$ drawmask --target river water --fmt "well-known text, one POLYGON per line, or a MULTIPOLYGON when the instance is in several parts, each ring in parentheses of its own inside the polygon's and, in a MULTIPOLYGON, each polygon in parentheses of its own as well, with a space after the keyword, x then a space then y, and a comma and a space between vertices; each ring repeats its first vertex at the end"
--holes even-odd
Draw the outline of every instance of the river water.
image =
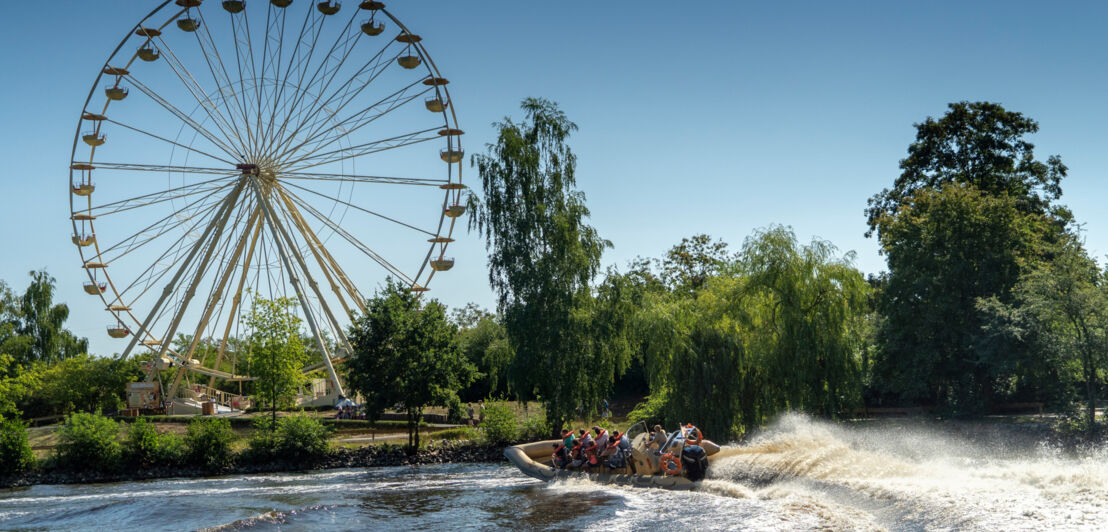
POLYGON ((1099 530, 1108 529, 1108 452, 1094 449, 1073 456, 1033 443, 945 434, 923 427, 830 425, 799 416, 788 416, 728 458, 715 462, 709 478, 695 493, 611 486, 579 481, 546 484, 523 476, 510 466, 497 464, 422 466, 165 480, 94 485, 37 486, 0 492, 0 529, 47 530, 457 530, 1099 530))

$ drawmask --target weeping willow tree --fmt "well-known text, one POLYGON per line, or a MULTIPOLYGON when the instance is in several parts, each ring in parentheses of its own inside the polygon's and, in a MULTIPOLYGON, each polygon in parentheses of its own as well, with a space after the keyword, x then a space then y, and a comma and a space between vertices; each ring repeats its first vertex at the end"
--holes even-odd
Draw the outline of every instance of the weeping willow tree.
POLYGON ((642 311, 635 316, 636 338, 646 359, 657 419, 669 422, 694 422, 710 433, 730 436, 765 422, 770 416, 789 409, 832 417, 860 400, 864 318, 868 286, 859 272, 851 266, 852 254, 839 257, 831 243, 818 240, 802 246, 789 228, 774 227, 758 232, 746 240, 739 258, 692 296, 676 292, 659 292, 647 297, 642 311))
POLYGON ((487 152, 472 158, 482 180, 482 197, 470 196, 472 216, 469 225, 484 236, 489 257, 489 277, 514 357, 506 371, 513 395, 522 400, 540 399, 552 428, 560 428, 580 407, 591 411, 612 386, 612 370, 620 366, 607 343, 596 335, 595 315, 617 307, 607 299, 595 299, 590 284, 599 270, 602 251, 611 245, 585 222, 589 215, 583 194, 575 188, 576 159, 566 141, 576 127, 552 101, 530 98, 521 103, 526 117, 519 123, 508 118, 494 125, 499 129, 496 142, 487 146, 487 152))

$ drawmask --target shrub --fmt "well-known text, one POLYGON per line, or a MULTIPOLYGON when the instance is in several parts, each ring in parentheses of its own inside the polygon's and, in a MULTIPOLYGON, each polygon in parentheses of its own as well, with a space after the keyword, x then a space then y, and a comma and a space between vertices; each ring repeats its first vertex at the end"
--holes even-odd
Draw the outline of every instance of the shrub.
POLYGON ((5 476, 19 474, 33 467, 35 460, 29 443, 26 424, 18 420, 0 419, 0 474, 5 476))
POLYGON ((55 461, 58 465, 76 470, 112 471, 119 466, 121 454, 121 446, 118 440, 120 426, 114 421, 99 414, 75 413, 66 416, 64 425, 59 429, 59 442, 55 450, 55 461))
POLYGON ((487 403, 484 413, 484 419, 479 425, 484 431, 484 437, 487 443, 498 445, 510 443, 516 441, 518 437, 517 419, 515 413, 508 404, 500 402, 487 403))
POLYGON ((277 423, 277 452, 280 457, 292 460, 302 460, 322 457, 328 453, 330 449, 328 438, 330 432, 319 420, 302 414, 280 418, 277 423))
POLYGON ((158 465, 177 465, 181 463, 184 457, 184 442, 176 435, 172 433, 158 433, 154 425, 143 418, 138 418, 128 428, 126 437, 123 443, 123 456, 128 463, 141 467, 148 467, 158 465))
POLYGON ((319 420, 303 414, 280 418, 274 427, 271 417, 257 417, 254 422, 254 432, 249 440, 245 458, 255 463, 273 459, 302 460, 324 457, 330 450, 329 436, 331 431, 319 420))
POLYGON ((188 450, 187 454, 191 463, 199 465, 208 469, 218 469, 229 465, 233 458, 231 444, 234 438, 230 422, 223 418, 214 418, 196 417, 188 426, 185 438, 185 444, 188 450))
POLYGON ((525 441, 532 441, 550 439, 552 432, 550 425, 544 416, 529 416, 520 423, 518 438, 525 441))
POLYGON ((459 424, 466 420, 464 411, 464 407, 460 399, 457 394, 453 394, 448 397, 445 405, 448 411, 447 414, 447 423, 459 424))
POLYGON ((278 444, 278 437, 272 419, 268 416, 260 416, 253 419, 253 431, 247 443, 247 448, 244 455, 245 460, 257 463, 268 461, 275 457, 278 444))
POLYGON ((638 404, 627 416, 627 422, 632 425, 641 421, 645 421, 648 427, 657 424, 665 425, 667 421, 665 414, 665 407, 667 399, 667 393, 663 390, 651 394, 644 402, 638 404))

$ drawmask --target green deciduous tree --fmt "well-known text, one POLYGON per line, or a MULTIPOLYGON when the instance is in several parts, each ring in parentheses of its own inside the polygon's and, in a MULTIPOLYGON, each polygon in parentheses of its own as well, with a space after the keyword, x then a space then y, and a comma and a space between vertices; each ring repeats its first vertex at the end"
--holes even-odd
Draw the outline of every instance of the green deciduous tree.
POLYGON ((1094 427, 1098 370, 1103 367, 1108 343, 1108 283, 1096 264, 1076 241, 1071 241, 1049 262, 1041 263, 1022 275, 1014 290, 1014 302, 1006 305, 994 298, 979 302, 979 308, 996 321, 1009 325, 998 332, 1013 343, 1024 342, 1030 344, 1036 355, 1050 361, 1049 378, 1070 386, 1080 383, 1085 401, 1085 426, 1091 431, 1094 427))
POLYGON ((670 289, 679 290, 698 290, 711 277, 717 275, 722 268, 737 258, 729 252, 727 243, 720 240, 713 241, 708 234, 698 234, 691 237, 686 238, 666 252, 665 257, 657 262, 661 278, 670 289))
POLYGON ((645 417, 656 416, 654 421, 692 422, 718 437, 728 437, 762 423, 773 414, 792 409, 832 417, 856 404, 860 398, 862 338, 869 287, 859 272, 851 265, 852 255, 838 256, 834 247, 820 239, 801 246, 792 231, 781 226, 754 233, 744 244, 740 259, 727 265, 692 296, 679 292, 649 293, 635 319, 636 339, 644 351, 651 384, 651 399, 640 411, 645 417))
MULTIPOLYGON (((880 347, 874 369, 876 386, 903 400, 948 406, 960 413, 976 413, 992 400, 993 384, 1004 377, 1011 364, 1001 360, 984 359, 976 347, 981 341, 983 322, 975 304, 979 298, 997 297, 1006 303, 1024 265, 1038 261, 1043 226, 1048 224, 1042 216, 1021 214, 1015 199, 1007 195, 993 196, 966 185, 950 185, 936 190, 922 189, 890 219, 883 222, 882 244, 891 272, 877 307, 885 318, 879 333, 880 347)), ((1020 353, 995 353, 1002 357, 1019 357, 1020 353)))
POLYGON ((384 288, 366 302, 366 313, 358 317, 351 325, 348 336, 353 347, 353 356, 345 365, 349 386, 363 396, 368 413, 376 420, 388 408, 397 408, 407 413, 410 449, 419 447, 418 424, 427 405, 447 405, 461 387, 468 385, 475 370, 462 353, 454 340, 455 328, 446 318, 444 306, 434 300, 426 302, 421 309, 419 297, 389 278, 384 288))
POLYGON ((459 394, 462 401, 473 401, 496 395, 510 393, 511 385, 507 377, 507 371, 513 360, 514 354, 509 344, 506 332, 498 317, 484 312, 473 320, 463 318, 455 313, 454 323, 460 327, 455 339, 459 347, 467 359, 477 370, 473 383, 459 394))
POLYGON ((1072 237, 1065 232, 1072 214, 1052 203, 1059 198, 1066 168, 1056 155, 1039 162, 1026 136, 1038 131, 1037 122, 988 101, 951 103, 945 116, 916 124, 917 135, 900 164, 902 172, 893 186, 872 197, 866 212, 871 235, 876 231, 882 252, 888 257, 889 272, 876 305, 883 317, 878 330, 878 348, 875 352, 873 384, 880 396, 896 401, 935 404, 964 415, 983 411, 1016 375, 1028 353, 989 348, 984 318, 976 307, 978 299, 996 297, 1001 304, 1011 302, 1012 289, 1022 273, 1053 253, 1072 237))
POLYGON ((6 285, 0 282, 0 352, 12 355, 14 363, 27 366, 34 362, 53 363, 87 351, 87 339, 77 338, 63 326, 68 316, 68 307, 64 304, 54 304, 55 279, 44 271, 30 271, 32 281, 22 296, 15 296, 6 285))
POLYGON ((603 250, 611 245, 584 221, 589 215, 583 194, 574 188, 576 159, 566 142, 576 127, 555 104, 546 100, 529 98, 521 103, 526 119, 518 124, 509 118, 496 124, 498 139, 473 159, 482 179, 482 201, 471 195, 472 214, 470 227, 483 234, 489 254, 489 277, 515 356, 510 370, 513 392, 521 399, 541 398, 552 426, 557 429, 575 412, 578 404, 593 409, 607 389, 604 383, 591 381, 601 370, 614 364, 588 349, 592 339, 582 336, 582 319, 588 312, 579 310, 590 303, 590 283, 598 271, 603 250))
POLYGON ((280 298, 273 300, 255 297, 245 323, 250 328, 248 352, 249 356, 248 364, 251 374, 256 377, 255 392, 262 402, 270 406, 275 421, 277 408, 290 406, 299 389, 307 380, 301 370, 310 361, 300 333, 301 320, 288 310, 297 304, 294 298, 280 298))
POLYGON ((1044 214, 1061 195, 1061 180, 1066 176, 1067 168, 1058 156, 1051 156, 1044 162, 1035 159, 1034 146, 1025 137, 1038 131, 1037 122, 1017 112, 1009 111, 994 102, 964 102, 949 103, 947 113, 938 120, 929 117, 922 123, 915 125, 917 131, 916 140, 908 148, 908 157, 900 162, 901 174, 895 181, 893 188, 884 190, 870 199, 866 211, 870 232, 877 231, 880 239, 881 226, 920 190, 941 188, 952 183, 971 186, 989 195, 1007 195, 1015 199, 1022 212, 1044 214))
POLYGON ((24 370, 21 377, 26 393, 16 402, 25 416, 34 417, 65 414, 75 412, 115 411, 123 406, 126 384, 138 380, 143 374, 138 360, 119 360, 82 354, 50 365, 40 363, 24 370))

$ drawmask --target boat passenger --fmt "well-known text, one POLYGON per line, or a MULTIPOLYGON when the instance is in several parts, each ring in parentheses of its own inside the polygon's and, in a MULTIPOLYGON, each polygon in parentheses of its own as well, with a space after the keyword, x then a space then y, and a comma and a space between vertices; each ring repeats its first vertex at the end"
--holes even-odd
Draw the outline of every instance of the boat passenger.
POLYGON ((587 458, 583 452, 584 444, 584 440, 579 438, 575 440, 573 447, 570 449, 570 463, 565 467, 568 469, 576 469, 582 467, 585 463, 587 458))
POLYGON ((582 452, 588 466, 595 466, 599 465, 598 453, 600 448, 595 440, 590 438, 583 441, 582 452))
POLYGON ((654 426, 647 444, 647 448, 654 448, 660 450, 668 438, 668 436, 660 424, 654 426))
POLYGON ((595 436, 595 440, 598 447, 601 452, 606 449, 609 439, 609 435, 606 430, 599 426, 594 426, 592 429, 595 436))
POLYGON ((572 431, 564 428, 561 432, 563 439, 554 445, 555 450, 552 455, 552 461, 555 467, 564 469, 570 461, 569 452, 573 445, 575 438, 572 431))
POLYGON ((615 433, 611 439, 609 444, 609 448, 615 449, 613 453, 608 460, 608 466, 613 469, 626 466, 627 460, 631 454, 631 444, 625 433, 623 434, 615 433))
POLYGON ((592 435, 585 429, 579 429, 578 434, 578 439, 584 441, 582 442, 586 444, 594 441, 592 435))

